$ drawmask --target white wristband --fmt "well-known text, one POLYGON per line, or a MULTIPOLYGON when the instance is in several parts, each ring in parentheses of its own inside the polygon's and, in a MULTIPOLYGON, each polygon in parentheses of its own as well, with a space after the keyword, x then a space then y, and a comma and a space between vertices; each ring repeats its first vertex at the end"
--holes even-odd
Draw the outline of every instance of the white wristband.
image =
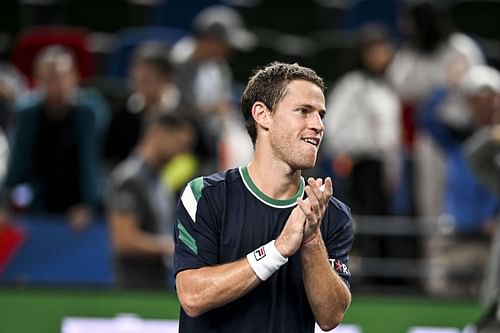
POLYGON ((273 274, 283 265, 288 262, 288 258, 283 257, 276 248, 274 239, 272 241, 266 244, 251 252, 247 256, 247 260, 249 261, 250 265, 260 280, 265 281, 273 274))

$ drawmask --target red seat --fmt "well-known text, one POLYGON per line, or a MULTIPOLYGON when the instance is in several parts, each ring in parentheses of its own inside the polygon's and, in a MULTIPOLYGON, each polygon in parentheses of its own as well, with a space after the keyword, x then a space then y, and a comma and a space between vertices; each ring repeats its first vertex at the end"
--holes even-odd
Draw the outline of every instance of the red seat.
POLYGON ((88 31, 79 27, 50 25, 52 26, 41 26, 29 28, 23 31, 15 43, 12 55, 12 61, 17 68, 28 78, 31 83, 33 78, 33 62, 39 51, 45 47, 50 45, 59 44, 72 50, 75 56, 79 72, 82 79, 88 78, 94 74, 95 70, 95 60, 93 54, 89 48, 89 35, 88 31))

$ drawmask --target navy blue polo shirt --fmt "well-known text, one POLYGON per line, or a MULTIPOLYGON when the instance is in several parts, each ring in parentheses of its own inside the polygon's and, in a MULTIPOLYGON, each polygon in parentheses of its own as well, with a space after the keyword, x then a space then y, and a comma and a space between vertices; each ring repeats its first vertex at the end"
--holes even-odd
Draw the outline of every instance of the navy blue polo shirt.
MULTIPOLYGON (((178 202, 175 229, 175 237, 174 272, 233 262, 243 258, 250 252, 278 237, 296 203, 297 198, 304 196, 304 180, 302 179, 296 195, 288 200, 275 200, 262 193, 251 180, 246 167, 240 167, 206 177, 200 177, 193 180, 186 186, 178 202)), ((289 258, 289 261, 268 279, 244 296, 224 306, 211 310, 196 318, 191 318, 181 308, 179 333, 195 332, 224 332, 253 333, 276 332, 314 332, 315 321, 309 305, 303 283, 300 253, 298 252, 289 258)), ((353 238, 352 220, 349 207, 332 197, 321 225, 321 231, 327 250, 331 266, 349 286, 348 253, 351 249, 353 238)))

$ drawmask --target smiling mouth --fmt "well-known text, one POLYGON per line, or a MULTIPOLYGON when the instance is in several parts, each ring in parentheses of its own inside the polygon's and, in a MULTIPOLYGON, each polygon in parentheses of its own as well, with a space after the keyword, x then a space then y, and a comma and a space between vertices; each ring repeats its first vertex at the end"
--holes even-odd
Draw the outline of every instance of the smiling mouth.
POLYGON ((303 141, 316 147, 320 146, 319 145, 320 140, 319 139, 307 138, 305 139, 303 139, 303 141))

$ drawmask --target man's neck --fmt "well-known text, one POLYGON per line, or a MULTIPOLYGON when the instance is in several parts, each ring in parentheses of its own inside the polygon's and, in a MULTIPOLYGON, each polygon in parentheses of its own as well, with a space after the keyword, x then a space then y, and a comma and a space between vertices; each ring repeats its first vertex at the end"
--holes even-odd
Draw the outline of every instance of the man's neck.
POLYGON ((301 176, 301 170, 293 170, 285 163, 281 161, 276 161, 271 158, 263 159, 259 156, 255 155, 248 165, 248 170, 250 177, 259 190, 271 198, 278 200, 284 200, 292 198, 297 192, 299 187, 301 176))

